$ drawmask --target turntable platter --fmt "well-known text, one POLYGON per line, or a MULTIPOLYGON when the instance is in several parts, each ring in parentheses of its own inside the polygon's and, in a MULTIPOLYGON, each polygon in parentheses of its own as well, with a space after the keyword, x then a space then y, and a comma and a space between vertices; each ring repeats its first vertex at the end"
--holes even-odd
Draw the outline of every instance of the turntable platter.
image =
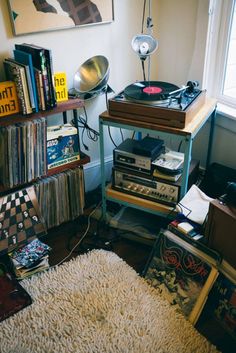
POLYGON ((174 91, 178 90, 180 88, 173 84, 167 82, 155 81, 142 81, 134 83, 128 86, 124 89, 124 95, 126 99, 131 101, 138 102, 145 104, 156 104, 164 102, 170 98, 169 94, 174 91))

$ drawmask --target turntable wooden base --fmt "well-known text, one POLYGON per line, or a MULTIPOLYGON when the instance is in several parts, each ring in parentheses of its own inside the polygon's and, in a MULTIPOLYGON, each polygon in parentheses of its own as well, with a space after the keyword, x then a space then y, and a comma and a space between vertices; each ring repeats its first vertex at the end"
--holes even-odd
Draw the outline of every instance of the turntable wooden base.
POLYGON ((196 115, 196 114, 204 104, 206 99, 206 91, 204 90, 199 94, 185 110, 179 110, 158 106, 136 103, 126 100, 117 100, 116 97, 109 99, 109 114, 114 116, 126 118, 132 120, 152 123, 153 124, 168 126, 183 129, 196 115))

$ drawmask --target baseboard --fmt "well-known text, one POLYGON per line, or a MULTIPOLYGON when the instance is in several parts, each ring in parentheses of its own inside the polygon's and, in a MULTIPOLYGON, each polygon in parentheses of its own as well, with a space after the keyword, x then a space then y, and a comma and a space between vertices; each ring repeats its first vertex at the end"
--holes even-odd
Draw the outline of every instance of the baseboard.
MULTIPOLYGON (((101 164, 100 160, 95 160, 97 161, 93 161, 88 164, 84 166, 85 186, 85 191, 87 192, 96 189, 101 183, 101 164)), ((111 155, 107 157, 105 157, 105 175, 106 181, 110 181, 111 179, 111 173, 113 162, 113 156, 111 155)))

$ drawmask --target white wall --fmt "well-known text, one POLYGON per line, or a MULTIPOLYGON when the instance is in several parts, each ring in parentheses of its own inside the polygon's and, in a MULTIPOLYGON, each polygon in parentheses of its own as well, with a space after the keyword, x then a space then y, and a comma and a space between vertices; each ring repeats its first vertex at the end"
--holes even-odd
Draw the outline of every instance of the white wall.
MULTIPOLYGON (((158 79, 171 82, 180 85, 186 84, 187 80, 198 80, 201 86, 203 79, 204 64, 206 44, 208 20, 208 12, 209 0, 181 0, 177 1, 169 0, 158 0, 157 15, 157 29, 159 42, 158 57, 158 79)), ((235 136, 236 130, 236 121, 217 114, 211 162, 216 162, 232 168, 236 168, 235 150, 236 146, 236 140, 235 136)), ((205 125, 194 141, 193 148, 193 157, 199 159, 202 167, 205 167, 206 157, 206 148, 208 143, 209 131, 209 124, 205 125)))
MULTIPOLYGON (((1 36, 0 59, 0 80, 4 80, 2 61, 6 57, 11 56, 14 44, 24 42, 33 43, 52 49, 54 71, 65 71, 67 75, 69 88, 73 86, 73 80, 74 74, 80 65, 89 58, 98 54, 105 55, 110 63, 110 76, 109 83, 117 94, 129 84, 142 78, 142 73, 140 63, 130 44, 133 36, 141 32, 141 27, 143 0, 114 0, 115 21, 113 23, 35 34, 13 37, 8 9, 6 0, 0 0, 0 30, 1 36)), ((208 0, 152 0, 152 15, 154 27, 154 36, 159 40, 159 49, 151 56, 151 79, 168 81, 178 85, 186 84, 189 79, 202 81, 208 17, 208 0)), ((229 132, 218 125, 216 131, 217 142, 214 146, 213 157, 214 161, 222 162, 226 161, 227 165, 236 168, 231 146, 235 145, 235 133, 229 132)), ((87 175, 86 182, 87 189, 92 189, 95 183, 99 183, 100 174, 99 169, 99 143, 92 142, 86 138, 85 142, 89 147, 89 154, 92 162, 85 167, 87 175)), ((89 125, 94 129, 98 130, 98 115, 106 109, 105 96, 101 96, 86 103, 89 125)), ((202 146, 206 143, 208 126, 203 129, 193 148, 194 157, 202 159, 204 164, 204 150, 202 146)), ((106 144, 106 153, 107 162, 111 160, 113 146, 107 134, 105 138, 106 144)), ((121 136, 119 131, 111 129, 112 135, 117 144, 121 141, 121 136)))
MULTIPOLYGON (((54 72, 65 71, 67 75, 68 83, 69 88, 73 87, 73 78, 76 71, 82 63, 92 56, 100 54, 108 58, 110 65, 110 75, 109 84, 117 94, 129 84, 142 78, 142 73, 140 63, 138 58, 131 48, 131 40, 133 36, 141 32, 142 14, 143 0, 114 0, 114 10, 115 22, 108 24, 104 24, 40 33, 18 36, 13 36, 8 8, 6 0, 0 0, 0 31, 1 35, 0 58, 0 81, 5 80, 2 62, 4 58, 11 56, 15 43, 33 43, 51 49, 53 62, 54 72)), ((94 129, 98 130, 98 118, 99 114, 106 110, 105 97, 104 95, 86 103, 86 107, 88 115, 88 124, 94 129)), ((85 133, 85 142, 89 147, 88 153, 91 158, 91 165, 87 165, 86 168, 92 168, 90 174, 92 174, 95 166, 100 165, 99 158, 99 142, 93 142, 87 139, 85 133)), ((105 139, 106 143, 106 156, 111 156, 113 147, 107 134, 105 139)), ((119 131, 115 131, 111 129, 113 137, 116 143, 121 142, 121 136, 119 131)), ((99 173, 97 170, 96 177, 91 180, 99 183, 99 173)), ((93 183, 88 182, 90 189, 93 183)), ((55 118, 50 121, 55 123, 55 118)), ((152 71, 156 71, 155 66, 152 71)))
POLYGON ((159 40, 158 71, 158 79, 181 85, 186 84, 188 80, 198 80, 201 85, 203 72, 207 30, 208 22, 208 0, 182 0, 178 1, 168 0, 158 0, 157 13, 157 29, 159 40))

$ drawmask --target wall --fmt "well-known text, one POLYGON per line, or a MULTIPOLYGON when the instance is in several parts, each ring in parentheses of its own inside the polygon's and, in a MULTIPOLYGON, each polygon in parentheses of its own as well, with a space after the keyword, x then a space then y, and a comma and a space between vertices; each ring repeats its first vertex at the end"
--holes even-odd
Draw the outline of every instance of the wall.
MULTIPOLYGON (((204 72, 204 66, 208 20, 208 10, 209 0, 182 0, 178 1, 166 0, 158 0, 157 17, 157 29, 159 41, 158 58, 158 79, 171 82, 180 85, 186 84, 187 80, 198 80, 202 85, 204 72)), ((225 116, 217 114, 215 131, 213 143, 212 162, 217 162, 232 168, 236 168, 235 152, 236 144, 236 140, 235 136, 236 130, 236 121, 225 116)), ((209 124, 206 124, 194 141, 193 148, 193 157, 199 159, 202 167, 205 167, 206 157, 206 147, 208 143, 209 129, 209 124)))
MULTIPOLYGON (((0 0, 0 30, 1 36, 0 59, 0 80, 5 80, 2 62, 4 58, 12 56, 15 43, 32 43, 51 49, 53 62, 54 72, 65 71, 67 75, 68 83, 69 88, 73 87, 73 78, 75 73, 82 63, 92 56, 100 54, 108 58, 110 65, 110 76, 109 83, 113 90, 117 93, 124 89, 124 87, 136 80, 142 79, 142 73, 140 63, 138 58, 131 48, 131 41, 133 36, 141 32, 142 14, 143 0, 114 0, 114 8, 115 22, 108 24, 104 24, 61 30, 18 36, 14 36, 12 31, 8 8, 6 0, 0 0)), ((85 167, 88 175, 86 179, 86 188, 93 188, 95 180, 98 184, 100 177, 99 162, 99 142, 93 142, 87 138, 85 132, 85 142, 89 149, 88 153, 91 158, 91 163, 85 167)), ((106 109, 105 96, 103 95, 86 103, 86 108, 88 116, 88 124, 94 129, 98 130, 98 115, 106 109)), ((113 146, 107 134, 106 137, 106 157, 111 160, 113 146)), ((113 131, 111 128, 112 137, 118 145, 121 140, 121 135, 119 131, 113 131)), ((153 66, 152 71, 155 78, 156 67, 153 66)), ((53 123, 60 122, 52 119, 53 123)))
MULTIPOLYGON (((50 48, 52 52, 54 71, 65 71, 67 75, 69 88, 73 86, 73 80, 74 74, 80 65, 89 58, 98 54, 105 55, 110 63, 110 76, 109 83, 116 93, 122 90, 129 84, 142 78, 141 66, 138 58, 131 48, 130 44, 133 36, 141 32, 141 25, 143 0, 114 0, 115 21, 110 24, 83 27, 14 37, 12 32, 7 4, 6 0, 0 0, 0 29, 1 37, 0 60, 0 80, 4 80, 2 61, 5 57, 11 56, 14 44, 24 42, 33 43, 50 48)), ((152 0, 152 15, 154 27, 154 35, 159 41, 158 50, 151 56, 151 79, 167 81, 180 85, 186 84, 189 79, 202 81, 208 17, 208 0, 152 0)), ((230 131, 225 130, 225 119, 221 117, 221 122, 224 127, 217 126, 216 133, 217 142, 214 146, 213 161, 225 161, 224 155, 227 155, 227 166, 235 166, 235 161, 231 147, 235 142, 235 134, 230 131)), ((92 161, 85 167, 86 179, 86 189, 92 189, 100 182, 99 155, 99 142, 93 143, 85 137, 85 143, 90 147, 88 152, 92 161)), ((91 127, 98 130, 98 115, 106 109, 105 97, 101 96, 86 102, 86 108, 88 115, 88 122, 91 127)), ((207 141, 208 126, 206 126, 197 139, 193 149, 194 157, 202 159, 203 167, 205 154, 203 146, 207 141)), ((105 137, 106 145, 105 153, 107 165, 111 167, 113 145, 107 133, 105 137)), ((113 138, 117 144, 122 141, 120 132, 111 128, 113 138)), ((108 168, 108 176, 111 169, 108 168)))

